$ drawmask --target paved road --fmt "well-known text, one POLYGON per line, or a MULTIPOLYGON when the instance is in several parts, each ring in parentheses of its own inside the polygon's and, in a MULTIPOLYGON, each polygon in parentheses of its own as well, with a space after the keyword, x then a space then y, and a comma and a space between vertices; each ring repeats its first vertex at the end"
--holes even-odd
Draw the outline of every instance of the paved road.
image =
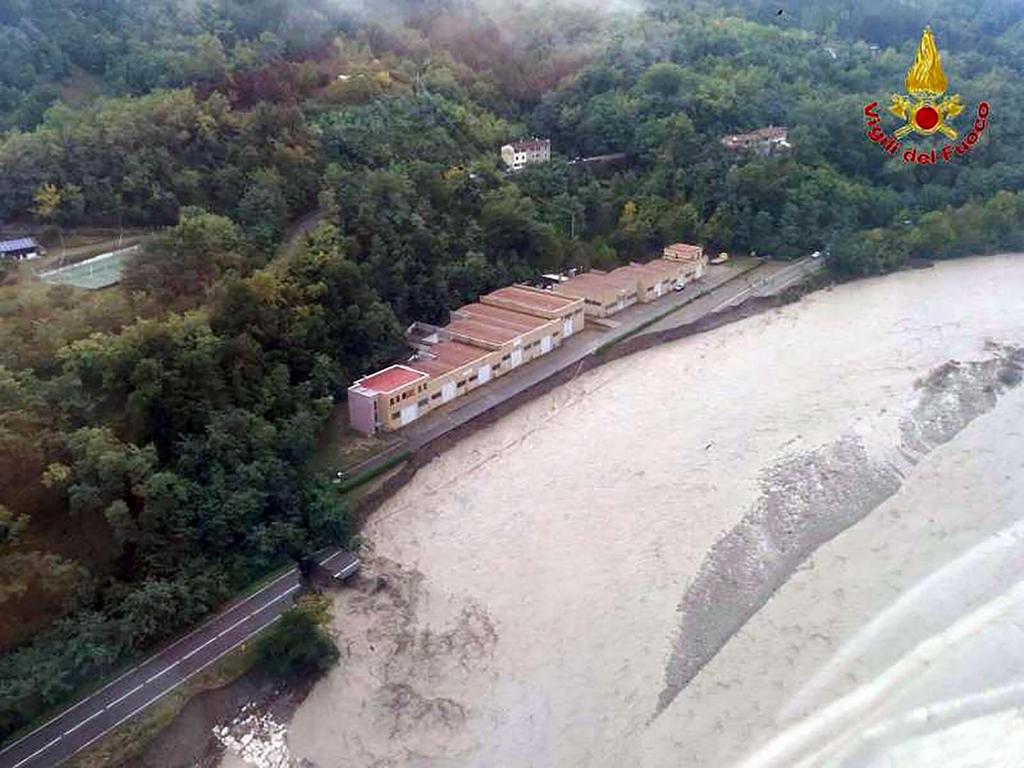
POLYGON ((791 286, 801 281, 824 266, 822 259, 812 259, 808 257, 799 261, 781 266, 763 275, 760 270, 752 273, 744 280, 746 287, 735 294, 725 299, 711 311, 716 312, 726 307, 738 305, 748 298, 756 296, 767 296, 779 293, 791 286))
MULTIPOLYGON (((254 594, 235 603, 207 622, 64 711, 32 732, 0 750, 0 768, 53 768, 100 739, 119 725, 132 718, 242 644, 276 620, 292 603, 293 596, 300 586, 298 573, 294 568, 281 575, 254 594)), ((318 560, 335 577, 345 577, 359 568, 359 561, 350 553, 337 549, 318 560)))
MULTIPOLYGON (((45 768, 55 767, 150 706, 275 621, 291 603, 299 585, 298 575, 294 568, 226 610, 27 735, 0 750, 0 768, 45 768)), ((602 343, 626 335, 676 303, 681 309, 650 327, 651 331, 686 322, 741 302, 752 295, 767 295, 785 289, 822 265, 807 259, 787 265, 762 265, 733 280, 744 265, 730 265, 710 271, 696 288, 707 292, 695 301, 691 290, 648 304, 636 305, 615 316, 619 326, 607 332, 585 331, 511 376, 502 377, 453 409, 436 412, 405 429, 405 442, 396 447, 417 448, 596 351, 602 343)), ((337 549, 320 561, 335 577, 347 575, 360 564, 349 554, 337 549)))
POLYGON ((704 278, 683 292, 670 294, 655 302, 635 305, 614 316, 617 327, 603 332, 590 325, 581 333, 567 340, 553 351, 511 374, 501 377, 461 398, 450 406, 430 413, 402 430, 403 441, 349 471, 353 475, 374 469, 402 451, 415 451, 499 404, 594 353, 604 343, 631 334, 639 327, 674 306, 680 309, 644 330, 651 332, 694 321, 705 315, 744 300, 752 295, 766 295, 780 291, 822 266, 820 261, 807 258, 793 263, 766 262, 755 265, 755 260, 737 259, 723 265, 710 267, 704 278), (702 292, 698 298, 694 299, 694 291, 702 292))

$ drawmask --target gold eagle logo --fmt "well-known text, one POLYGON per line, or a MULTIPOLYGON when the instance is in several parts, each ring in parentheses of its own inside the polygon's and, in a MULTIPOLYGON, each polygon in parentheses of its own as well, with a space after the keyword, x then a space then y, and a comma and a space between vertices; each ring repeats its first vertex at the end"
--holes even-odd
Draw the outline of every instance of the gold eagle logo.
POLYGON ((912 131, 925 136, 940 132, 950 139, 956 139, 958 134, 947 122, 961 113, 964 107, 958 94, 942 98, 948 87, 948 81, 941 67, 940 54, 930 27, 926 27, 917 50, 915 60, 907 73, 905 86, 912 99, 900 94, 893 94, 889 111, 906 123, 894 132, 896 138, 901 139, 912 131))

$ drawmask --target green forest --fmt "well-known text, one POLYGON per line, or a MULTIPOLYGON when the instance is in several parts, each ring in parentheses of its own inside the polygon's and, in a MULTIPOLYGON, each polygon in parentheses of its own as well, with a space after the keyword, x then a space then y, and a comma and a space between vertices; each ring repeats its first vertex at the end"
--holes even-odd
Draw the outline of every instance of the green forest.
POLYGON ((669 241, 701 242, 706 248, 792 259, 827 249, 829 268, 841 279, 890 271, 917 260, 1024 248, 1024 122, 1024 6, 1014 0, 990 0, 970 6, 948 0, 895 0, 882 6, 831 0, 791 8, 758 0, 663 2, 595 9, 583 4, 386 1, 368 9, 324 0, 5 0, 0 12, 0 225, 38 227, 50 239, 91 225, 152 232, 118 287, 89 294, 64 286, 45 286, 6 264, 0 298, 0 737, 11 734, 128 660, 191 625, 273 568, 354 533, 347 509, 329 484, 310 470, 310 456, 331 410, 352 380, 403 355, 402 329, 413 320, 441 321, 450 309, 500 285, 571 267, 609 267, 654 256, 669 241), (979 100, 993 107, 984 140, 950 164, 910 167, 865 137, 863 106, 900 91, 925 22, 934 30, 951 86, 968 107, 956 125, 966 130, 979 100), (787 125, 792 150, 765 156, 727 152, 721 137, 769 125, 787 125), (500 162, 499 146, 526 135, 551 138, 553 160, 509 176, 500 162), (625 152, 628 162, 594 170, 572 163, 575 157, 625 152), (318 223, 295 249, 281 249, 291 225, 314 214, 318 223))

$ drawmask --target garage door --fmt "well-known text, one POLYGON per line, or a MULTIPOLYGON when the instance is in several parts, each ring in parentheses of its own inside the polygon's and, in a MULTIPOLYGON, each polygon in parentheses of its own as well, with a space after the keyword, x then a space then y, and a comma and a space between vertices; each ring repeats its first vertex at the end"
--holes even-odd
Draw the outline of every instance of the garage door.
POLYGON ((477 372, 478 374, 478 384, 483 384, 491 380, 492 370, 490 364, 479 367, 477 372))
POLYGON ((512 350, 511 357, 511 365, 514 367, 521 365, 523 356, 522 348, 517 348, 512 350))
POLYGON ((406 425, 416 419, 418 415, 418 408, 417 404, 413 404, 406 407, 401 410, 401 422, 403 426, 406 425))
POLYGON ((456 381, 451 381, 445 383, 442 387, 442 402, 447 402, 451 400, 456 396, 457 386, 456 381))
POLYGON ((545 354, 551 351, 552 345, 552 340, 550 336, 544 336, 541 340, 540 345, 541 353, 545 354))
POLYGON ((655 296, 659 298, 662 294, 663 288, 663 283, 659 282, 655 284, 655 296))
POLYGON ((574 331, 573 318, 569 317, 563 321, 563 327, 562 331, 563 339, 568 337, 572 335, 574 331))

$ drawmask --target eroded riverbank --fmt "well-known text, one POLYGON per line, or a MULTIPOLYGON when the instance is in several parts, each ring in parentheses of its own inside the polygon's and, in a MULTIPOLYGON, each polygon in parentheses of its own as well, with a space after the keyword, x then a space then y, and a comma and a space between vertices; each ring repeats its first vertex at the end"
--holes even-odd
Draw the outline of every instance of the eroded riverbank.
MULTIPOLYGON (((1000 352, 987 343, 1024 344, 1024 314, 1016 287, 1024 283, 1024 260, 994 256, 847 285, 701 336, 660 347, 581 375, 458 444, 425 467, 368 522, 369 567, 387 576, 383 589, 339 595, 335 627, 345 652, 342 662, 299 709, 288 737, 294 756, 320 765, 728 765, 775 728, 770 701, 795 683, 782 673, 765 691, 755 673, 745 689, 708 682, 747 629, 729 639, 748 612, 753 627, 797 578, 793 576, 760 612, 755 609, 788 574, 750 557, 764 542, 745 534, 735 539, 758 545, 739 551, 724 542, 753 524, 796 560, 850 523, 864 519, 828 547, 865 525, 901 496, 905 485, 957 447, 964 434, 1002 421, 1001 381, 982 396, 943 444, 906 426, 918 413, 924 425, 942 422, 920 412, 922 378, 952 359, 995 369, 1000 352), (718 552, 728 570, 748 562, 756 582, 736 591, 736 611, 686 614, 687 595, 717 595, 706 575, 718 552), (914 461, 904 447, 923 437, 933 444, 914 461), (771 515, 772 505, 802 503, 795 516, 771 515), (752 705, 761 717, 709 716, 752 705), (700 627, 708 642, 686 642, 688 627, 700 627), (704 668, 686 687, 686 664, 704 668), (660 698, 664 711, 652 724, 660 698)), ((787 648, 813 642, 801 626, 767 628, 759 644, 787 648)), ((836 595, 814 606, 838 625, 845 609, 836 595)), ((971 510, 944 510, 944 527, 955 527, 971 510)), ((867 589, 883 603, 895 595, 874 585, 867 589)), ((926 545, 921 567, 935 566, 926 545)))

